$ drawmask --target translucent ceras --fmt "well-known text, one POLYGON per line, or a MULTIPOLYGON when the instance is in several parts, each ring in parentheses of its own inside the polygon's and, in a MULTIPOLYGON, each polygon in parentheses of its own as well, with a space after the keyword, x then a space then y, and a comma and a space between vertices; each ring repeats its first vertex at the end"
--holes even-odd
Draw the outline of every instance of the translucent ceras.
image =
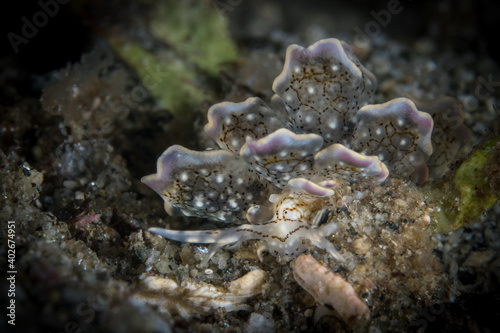
POLYGON ((152 228, 148 230, 171 240, 195 243, 213 243, 204 260, 205 264, 220 246, 244 240, 257 239, 262 241, 259 254, 264 250, 287 261, 304 251, 309 241, 339 259, 339 255, 328 238, 336 229, 335 222, 323 223, 329 212, 325 209, 313 210, 311 204, 319 197, 328 197, 334 193, 333 188, 342 182, 358 182, 381 183, 389 176, 410 178, 420 183, 427 180, 429 174, 437 178, 446 172, 448 165, 465 143, 471 132, 462 124, 463 111, 453 99, 449 98, 427 104, 419 103, 420 111, 414 102, 406 98, 398 98, 383 104, 372 105, 377 80, 357 59, 347 44, 336 39, 324 39, 306 48, 294 44, 288 48, 283 72, 274 80, 273 89, 276 94, 268 105, 258 98, 250 98, 240 103, 222 102, 211 107, 208 112, 208 123, 205 127, 206 134, 216 142, 221 150, 193 151, 180 146, 172 146, 163 153, 157 162, 157 173, 141 179, 164 199, 166 211, 170 214, 203 217, 233 226, 225 229, 202 231, 186 231, 152 228))

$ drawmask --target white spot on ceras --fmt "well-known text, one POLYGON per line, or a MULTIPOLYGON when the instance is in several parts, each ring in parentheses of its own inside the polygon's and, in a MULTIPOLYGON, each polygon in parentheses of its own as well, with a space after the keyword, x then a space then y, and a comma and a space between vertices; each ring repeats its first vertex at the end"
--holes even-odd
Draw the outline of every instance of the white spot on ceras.
POLYGON ((291 102, 293 99, 292 95, 291 94, 287 94, 285 97, 285 99, 287 102, 291 102))
POLYGON ((282 151, 278 154, 280 158, 281 157, 285 157, 289 154, 288 153, 285 149, 284 151, 282 151))
POLYGON ((308 169, 310 167, 306 164, 304 163, 300 165, 299 169, 300 171, 304 171, 308 169))
POLYGON ((337 65, 332 65, 331 67, 332 71, 338 71, 339 70, 339 66, 337 65))
POLYGON ((405 144, 406 146, 407 140, 406 139, 402 139, 400 142, 400 145, 404 146, 405 144))
POLYGON ((226 117, 224 120, 225 124, 227 125, 231 124, 232 120, 230 117, 226 117))
POLYGON ((242 185, 244 181, 243 180, 242 178, 237 178, 236 182, 238 186, 239 185, 242 185))
POLYGON ((379 126, 376 130, 376 134, 379 135, 381 135, 382 131, 382 130, 379 126))
POLYGON ((235 139, 233 139, 231 140, 231 144, 233 147, 237 147, 239 144, 239 140, 235 139))
POLYGON ((368 131, 364 131, 362 135, 363 138, 365 138, 369 136, 369 132, 368 131))
POLYGON ((328 127, 332 129, 336 129, 338 125, 338 122, 336 118, 332 119, 332 120, 328 122, 328 127))
POLYGON ((402 118, 398 118, 397 122, 399 126, 403 126, 404 124, 404 120, 402 118))
POLYGON ((312 86, 309 86, 307 89, 309 94, 314 94, 315 90, 316 89, 312 86))
POLYGON ((203 207, 205 203, 204 196, 201 194, 199 194, 195 196, 194 201, 195 206, 199 208, 203 207))
POLYGON ((208 171, 206 169, 202 169, 201 168, 200 173, 204 176, 208 175, 208 171))
POLYGON ((225 213, 221 211, 217 213, 217 217, 220 221, 224 221, 226 220, 225 213))
POLYGON ((224 181, 224 176, 220 174, 216 176, 216 182, 220 184, 221 183, 224 181))
POLYGON ((299 73, 301 69, 299 66, 295 66, 294 68, 294 72, 297 73, 299 73))
POLYGON ((384 159, 384 155, 383 154, 379 154, 378 156, 380 161, 383 161, 384 159))
POLYGON ((230 199, 228 202, 230 207, 233 209, 235 209, 239 208, 239 207, 235 199, 230 199))
POLYGON ((281 178, 285 181, 287 181, 291 179, 291 176, 288 174, 286 174, 281 178))
POLYGON ((412 162, 415 160, 415 156, 412 154, 413 155, 409 155, 409 159, 411 163, 412 162))
POLYGON ((248 201, 249 201, 253 199, 253 195, 251 194, 247 194, 246 199, 248 201))
POLYGON ((186 182, 189 178, 187 172, 182 172, 180 176, 181 181, 186 182))
POLYGON ((254 114, 248 114, 246 117, 247 120, 252 121, 254 118, 255 117, 254 114))
POLYGON ((283 171, 284 170, 284 166, 282 164, 278 164, 275 166, 275 170, 279 171, 283 171))
POLYGON ((308 114, 305 118, 305 120, 308 124, 309 123, 312 121, 312 117, 309 115, 308 114))

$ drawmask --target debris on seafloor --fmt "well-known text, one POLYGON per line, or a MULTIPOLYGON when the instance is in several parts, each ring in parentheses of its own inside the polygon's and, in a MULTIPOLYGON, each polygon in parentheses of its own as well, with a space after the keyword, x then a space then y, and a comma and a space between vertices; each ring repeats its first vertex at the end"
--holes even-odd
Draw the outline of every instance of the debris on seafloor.
POLYGON ((307 255, 301 255, 295 261, 293 272, 295 279, 301 287, 311 294, 318 304, 333 308, 340 316, 345 321, 350 323, 356 320, 368 318, 370 312, 368 306, 359 298, 351 285, 338 274, 332 272, 326 267, 322 265, 312 257, 307 255))
POLYGON ((73 143, 84 139, 107 136, 115 129, 117 123, 124 120, 128 116, 130 109, 121 107, 129 81, 127 72, 115 62, 115 57, 109 48, 96 48, 92 53, 82 55, 80 62, 72 65, 70 64, 53 75, 52 79, 45 87, 41 99, 42 106, 50 114, 63 117, 65 125, 71 129, 68 136, 73 143))
POLYGON ((141 281, 139 289, 134 295, 134 299, 150 304, 159 306, 161 311, 168 314, 179 314, 182 318, 187 319, 196 314, 209 314, 221 308, 228 312, 242 310, 250 311, 251 309, 245 302, 249 298, 262 293, 267 277, 267 273, 260 269, 256 269, 249 272, 245 275, 229 283, 227 288, 217 287, 207 283, 203 283, 184 281, 180 284, 171 279, 152 276, 148 277, 141 281))

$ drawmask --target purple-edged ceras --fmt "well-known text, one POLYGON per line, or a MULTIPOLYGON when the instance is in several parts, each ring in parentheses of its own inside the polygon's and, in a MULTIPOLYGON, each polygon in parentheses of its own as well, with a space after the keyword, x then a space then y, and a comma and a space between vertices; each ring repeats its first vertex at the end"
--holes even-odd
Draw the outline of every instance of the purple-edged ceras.
POLYGON ((203 217, 234 226, 224 229, 201 231, 188 231, 153 228, 148 230, 169 239, 184 242, 213 244, 203 264, 222 246, 244 240, 255 239, 261 240, 259 257, 264 249, 286 261, 305 251, 309 241, 339 259, 339 255, 328 238, 336 229, 336 223, 323 223, 328 213, 328 209, 314 208, 315 199, 334 195, 334 188, 344 182, 382 183, 389 175, 414 179, 417 183, 426 181, 429 174, 437 178, 446 172, 448 165, 465 143, 464 137, 470 136, 470 132, 462 123, 463 111, 453 99, 449 98, 426 104, 421 103, 424 112, 418 110, 414 102, 406 98, 398 98, 383 104, 372 105, 376 81, 374 75, 361 65, 348 45, 336 39, 324 39, 306 48, 294 44, 288 48, 283 72, 274 80, 273 89, 276 94, 271 101, 271 107, 258 98, 250 98, 240 103, 223 102, 210 107, 205 132, 216 142, 221 150, 193 151, 177 145, 168 148, 157 161, 157 173, 143 178, 143 182, 157 192, 165 200, 165 208, 168 214, 203 217), (439 157, 433 158, 433 152, 439 152, 439 157))

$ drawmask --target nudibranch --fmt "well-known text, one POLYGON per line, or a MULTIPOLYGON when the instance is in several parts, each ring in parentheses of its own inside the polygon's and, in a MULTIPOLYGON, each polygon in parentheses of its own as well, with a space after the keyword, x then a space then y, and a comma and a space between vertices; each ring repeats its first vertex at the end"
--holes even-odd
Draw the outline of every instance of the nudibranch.
POLYGON ((362 182, 376 184, 382 183, 388 176, 410 178, 422 184, 429 176, 440 177, 465 143, 470 132, 463 124, 463 110, 453 98, 447 98, 426 104, 415 102, 407 98, 397 98, 386 103, 376 105, 372 104, 377 83, 376 78, 361 64, 347 44, 333 38, 319 41, 307 48, 296 45, 288 46, 283 72, 273 82, 274 95, 269 105, 257 97, 239 103, 223 102, 212 106, 208 112, 208 123, 204 129, 207 135, 217 143, 219 150, 193 151, 177 145, 168 148, 157 161, 157 173, 145 177, 141 180, 165 200, 165 209, 169 214, 201 217, 220 222, 231 227, 216 230, 188 231, 153 228, 148 230, 169 239, 182 242, 212 244, 203 264, 222 246, 240 241, 254 239, 260 240, 259 258, 264 250, 284 260, 292 259, 306 250, 310 243, 325 250, 340 261, 340 255, 328 238, 336 231, 337 225, 328 219, 328 207, 318 206, 318 199, 327 198, 335 193, 335 187, 343 183, 362 182))

